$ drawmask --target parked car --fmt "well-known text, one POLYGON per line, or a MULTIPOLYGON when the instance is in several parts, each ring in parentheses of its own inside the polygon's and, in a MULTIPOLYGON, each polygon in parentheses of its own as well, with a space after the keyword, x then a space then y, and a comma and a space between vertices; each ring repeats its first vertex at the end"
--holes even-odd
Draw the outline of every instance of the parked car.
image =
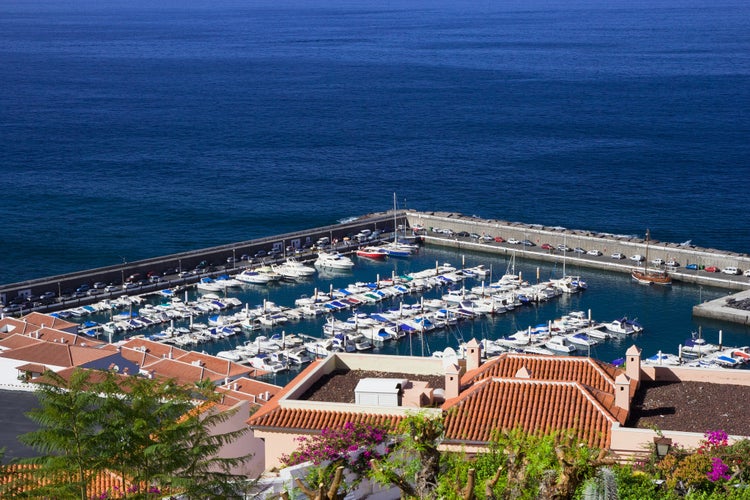
POLYGON ((675 268, 680 266, 680 263, 674 260, 675 259, 671 259, 666 262, 666 266, 671 267, 675 267, 675 268))
POLYGON ((561 251, 568 252, 572 251, 572 248, 567 246, 567 245, 562 244, 558 244, 557 247, 557 249, 561 251))
POLYGON ((493 236, 489 235, 483 235, 481 238, 482 241, 486 242, 490 242, 494 241, 494 240, 493 236))
POLYGON ((495 236, 494 239, 495 242, 500 243, 502 243, 506 240, 500 236, 495 236))
POLYGON ((552 250, 554 249, 552 245, 548 243, 545 243, 541 245, 541 248, 545 250, 552 250))
POLYGON ((458 231, 460 232, 456 233, 456 236, 461 237, 469 237, 470 235, 470 233, 466 231, 458 231))
POLYGON ((698 270, 698 265, 696 264, 687 264, 685 267, 686 270, 698 270))
POLYGON ((521 243, 520 240, 518 240, 514 238, 509 238, 507 241, 508 243, 513 244, 519 244, 521 243))
POLYGON ((641 255, 639 254, 635 254, 631 256, 630 259, 637 262, 641 262, 646 259, 641 255))
POLYGON ((748 269, 744 271, 743 275, 747 277, 750 277, 750 269, 748 269))
POLYGON ((470 238, 475 239, 480 239, 480 235, 476 233, 470 233, 470 238))
POLYGON ((734 275, 738 275, 742 272, 737 267, 733 266, 727 266, 722 269, 721 272, 725 274, 734 275))
POLYGON ((651 260, 651 263, 655 265, 659 266, 665 263, 663 259, 659 258, 656 258, 651 260))
POLYGON ((587 251, 588 256, 589 255, 596 256, 601 256, 602 254, 602 252, 596 249, 594 249, 587 251))
POLYGON ((522 245, 527 246, 535 246, 535 243, 527 239, 524 239, 521 243, 522 245))
POLYGON ((616 259, 624 259, 626 258, 625 255, 619 252, 616 252, 611 254, 611 258, 616 259))
POLYGON ((576 253, 583 254, 587 253, 586 252, 586 250, 580 247, 575 247, 573 251, 576 253))
POLYGON ((716 273, 716 272, 720 272, 720 270, 718 267, 714 266, 707 266, 703 269, 707 272, 716 273))

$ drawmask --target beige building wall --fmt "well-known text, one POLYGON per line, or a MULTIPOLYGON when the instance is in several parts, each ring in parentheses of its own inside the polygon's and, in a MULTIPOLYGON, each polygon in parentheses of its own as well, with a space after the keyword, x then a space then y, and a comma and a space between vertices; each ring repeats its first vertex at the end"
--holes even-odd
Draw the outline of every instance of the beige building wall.
POLYGON ((298 448, 299 442, 295 440, 299 435, 277 432, 255 431, 255 437, 264 441, 265 445, 265 470, 268 471, 281 466, 280 457, 285 454, 289 454, 298 448))

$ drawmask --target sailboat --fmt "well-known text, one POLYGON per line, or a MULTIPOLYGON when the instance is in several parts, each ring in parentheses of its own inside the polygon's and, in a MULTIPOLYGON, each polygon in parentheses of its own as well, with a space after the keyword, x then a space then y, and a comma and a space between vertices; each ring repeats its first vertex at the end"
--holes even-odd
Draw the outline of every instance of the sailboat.
POLYGON ((660 269, 648 268, 649 261, 648 256, 650 236, 649 230, 647 228, 646 235, 646 242, 645 257, 643 267, 637 267, 632 270, 631 273, 632 278, 638 283, 648 285, 652 284, 665 285, 669 285, 672 283, 672 279, 666 270, 660 269))
POLYGON ((418 246, 398 241, 397 209, 396 200, 396 193, 394 193, 394 241, 383 245, 380 247, 386 251, 389 257, 409 257, 418 250, 418 246))

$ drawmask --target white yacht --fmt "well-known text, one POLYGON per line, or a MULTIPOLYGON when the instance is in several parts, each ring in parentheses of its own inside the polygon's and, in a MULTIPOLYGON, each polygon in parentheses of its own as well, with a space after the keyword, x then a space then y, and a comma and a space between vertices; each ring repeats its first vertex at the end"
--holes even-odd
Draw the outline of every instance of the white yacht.
POLYGON ((355 265, 351 258, 337 253, 320 252, 314 264, 317 267, 332 269, 345 270, 352 269, 355 265))

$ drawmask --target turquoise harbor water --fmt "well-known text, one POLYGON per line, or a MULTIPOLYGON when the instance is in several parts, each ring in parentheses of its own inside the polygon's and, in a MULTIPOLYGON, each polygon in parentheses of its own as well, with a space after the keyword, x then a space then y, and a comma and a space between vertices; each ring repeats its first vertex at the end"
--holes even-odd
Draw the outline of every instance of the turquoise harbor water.
MULTIPOLYGON (((389 209, 396 191, 399 206, 622 234, 644 234, 647 227, 656 239, 743 252, 750 250, 745 184, 750 176, 750 5, 743 0, 565 1, 451 2, 447 1, 243 2, 230 0, 151 3, 83 0, 76 3, 9 0, 0 3, 0 186, 4 192, 0 210, 0 282, 7 283, 329 224, 351 216, 389 209)), ((590 309, 600 321, 624 314, 641 318, 648 330, 639 340, 647 353, 672 349, 700 325, 711 340, 722 327, 728 343, 750 344, 746 327, 693 322, 691 305, 724 292, 677 285, 668 290, 634 287, 625 277, 581 270, 592 288, 583 295, 503 317, 481 327, 502 335, 572 309, 590 309)), ((460 255, 427 251, 408 266, 460 259, 460 255)), ((605 359, 620 357, 620 346, 606 346, 592 353, 605 359)), ((311 292, 295 286, 274 291, 292 295, 311 292)), ((487 257, 466 256, 479 262, 506 266, 487 257)))

